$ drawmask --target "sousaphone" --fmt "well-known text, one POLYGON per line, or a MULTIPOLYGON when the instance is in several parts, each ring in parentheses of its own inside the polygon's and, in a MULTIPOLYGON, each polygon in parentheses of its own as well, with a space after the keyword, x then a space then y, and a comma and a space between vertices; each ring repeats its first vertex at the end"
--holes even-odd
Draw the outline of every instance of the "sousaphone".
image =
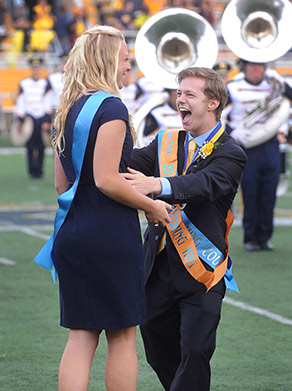
MULTIPOLYGON (((228 47, 235 55, 244 60, 253 62, 264 63, 274 61, 286 54, 292 46, 291 21, 292 21, 292 5, 289 0, 231 0, 225 9, 221 21, 221 27, 222 35, 228 47)), ((252 129, 251 133, 247 141, 242 144, 246 148, 251 148, 264 143, 276 135, 280 126, 287 120, 290 114, 290 101, 281 95, 281 89, 274 79, 270 79, 271 83, 273 87, 269 96, 263 100, 256 102, 248 109, 247 114, 243 120, 238 126, 252 129)), ((278 188, 278 193, 283 194, 288 187, 290 173, 289 170, 281 174, 280 182, 278 188)))
MULTIPOLYGON (((284 55, 290 49, 292 45, 291 23, 292 19, 292 5, 289 0, 231 0, 224 12, 222 16, 221 25, 222 34, 225 41, 230 50, 241 59, 252 62, 265 63, 273 61, 284 55)), ((277 134, 279 127, 288 119, 290 112, 290 101, 282 96, 280 92, 281 88, 277 85, 274 79, 271 82, 272 88, 271 93, 268 97, 255 103, 249 108, 248 113, 242 122, 238 127, 249 128, 253 128, 250 136, 243 146, 249 148, 262 144, 277 134)))
MULTIPOLYGON (((179 72, 185 68, 195 66, 212 67, 217 59, 218 49, 218 45, 216 33, 206 19, 195 12, 181 8, 171 8, 160 12, 148 19, 139 31, 136 38, 135 45, 135 57, 139 68, 144 75, 159 86, 169 89, 177 89, 176 77, 179 72)), ((167 102, 169 94, 165 93, 160 96, 150 100, 135 113, 133 121, 137 134, 137 146, 142 148, 143 144, 143 132, 145 119, 147 115, 154 107, 167 102)))
POLYGON ((23 122, 19 121, 16 116, 13 119, 10 130, 10 135, 11 141, 14 146, 25 146, 28 141, 31 137, 33 132, 33 121, 31 117, 30 116, 26 116, 23 122))

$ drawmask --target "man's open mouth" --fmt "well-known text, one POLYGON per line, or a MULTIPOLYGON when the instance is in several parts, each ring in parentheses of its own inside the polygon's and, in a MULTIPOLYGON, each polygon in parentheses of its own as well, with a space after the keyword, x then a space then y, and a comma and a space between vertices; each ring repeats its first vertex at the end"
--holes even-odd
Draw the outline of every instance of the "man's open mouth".
POLYGON ((180 108, 180 112, 183 120, 185 120, 189 115, 190 117, 191 113, 189 110, 182 108, 180 108))

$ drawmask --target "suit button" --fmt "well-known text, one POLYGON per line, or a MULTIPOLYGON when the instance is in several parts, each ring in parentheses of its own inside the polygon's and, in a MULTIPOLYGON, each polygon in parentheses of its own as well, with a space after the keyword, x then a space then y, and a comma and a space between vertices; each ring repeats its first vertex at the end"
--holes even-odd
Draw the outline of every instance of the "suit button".
POLYGON ((160 237, 158 236, 160 235, 155 235, 154 239, 157 241, 157 239, 158 241, 160 237))

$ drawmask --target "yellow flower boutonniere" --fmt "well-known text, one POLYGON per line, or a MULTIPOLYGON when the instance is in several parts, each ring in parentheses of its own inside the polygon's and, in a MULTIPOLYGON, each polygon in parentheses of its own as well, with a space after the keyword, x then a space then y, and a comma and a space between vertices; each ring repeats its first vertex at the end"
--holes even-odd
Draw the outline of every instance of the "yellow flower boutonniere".
POLYGON ((213 143, 212 141, 207 142, 205 141, 202 146, 199 150, 199 158, 204 159, 210 155, 213 151, 215 149, 220 145, 222 145, 222 143, 218 142, 213 143))

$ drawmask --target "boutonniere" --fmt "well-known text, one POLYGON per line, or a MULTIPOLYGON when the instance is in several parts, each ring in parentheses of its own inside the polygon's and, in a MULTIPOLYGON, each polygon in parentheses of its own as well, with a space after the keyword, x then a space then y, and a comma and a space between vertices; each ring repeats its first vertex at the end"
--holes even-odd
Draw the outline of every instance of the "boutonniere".
POLYGON ((212 141, 207 142, 205 141, 202 146, 203 147, 200 147, 198 152, 199 156, 199 159, 204 159, 210 155, 213 151, 213 150, 217 148, 219 146, 224 144, 221 143, 216 141, 214 144, 212 141))

